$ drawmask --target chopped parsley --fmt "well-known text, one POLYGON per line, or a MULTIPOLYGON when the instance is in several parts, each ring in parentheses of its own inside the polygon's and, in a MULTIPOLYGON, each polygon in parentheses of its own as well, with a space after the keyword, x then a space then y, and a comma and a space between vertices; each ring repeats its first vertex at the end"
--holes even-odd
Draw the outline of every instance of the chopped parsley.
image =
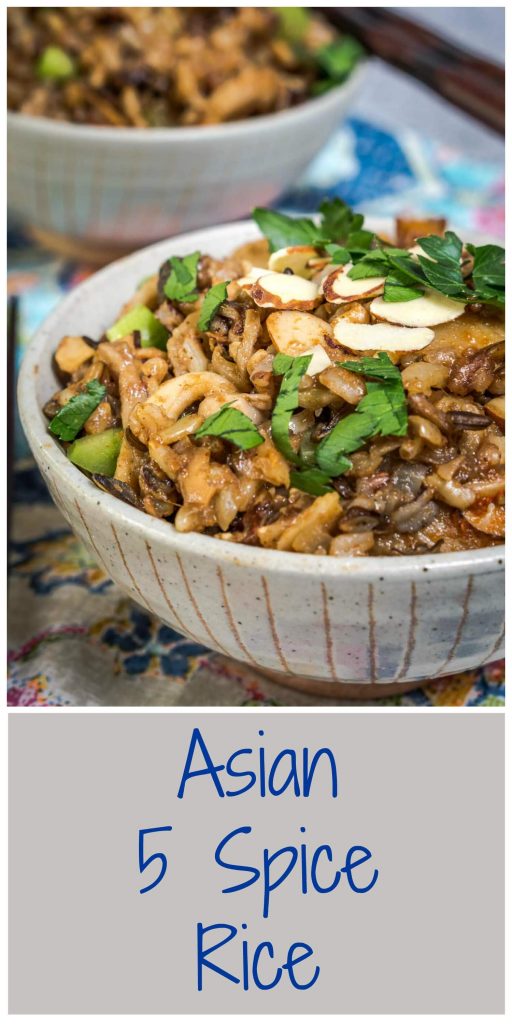
POLYGON ((473 286, 469 287, 462 274, 463 242, 454 232, 447 231, 444 236, 432 235, 417 239, 422 252, 415 256, 408 251, 384 245, 372 249, 354 260, 354 265, 347 275, 354 280, 383 275, 386 279, 383 297, 385 301, 396 302, 409 301, 422 296, 427 288, 433 289, 448 297, 464 302, 478 301, 500 306, 504 305, 504 249, 496 245, 474 246, 468 243, 465 248, 475 261, 471 277, 473 286))
POLYGON ((202 304, 198 324, 199 331, 203 331, 207 330, 213 317, 227 297, 227 285, 231 282, 220 282, 209 289, 202 304))
POLYGON ((300 456, 296 454, 290 441, 289 428, 291 416, 298 407, 298 394, 300 383, 307 370, 312 357, 311 355, 306 355, 294 357, 280 353, 273 359, 273 372, 277 375, 283 375, 280 390, 275 403, 272 415, 272 440, 278 450, 293 464, 300 465, 301 461, 300 456))
POLYGON ((347 248, 342 247, 335 243, 330 243, 325 246, 325 249, 329 256, 330 263, 335 264, 345 264, 351 261, 351 255, 347 248))
MULTIPOLYGON (((325 473, 319 469, 315 468, 305 468, 301 469, 293 469, 290 474, 290 485, 300 490, 315 496, 321 496, 333 491, 329 474, 325 473)), ((347 459, 348 464, 347 469, 350 464, 347 459)))
POLYGON ((313 55, 321 77, 313 84, 312 89, 313 94, 321 94, 338 85, 342 84, 350 75, 365 53, 360 43, 350 36, 344 36, 314 51, 313 55))
POLYGON ((262 234, 266 237, 271 253, 290 246, 301 245, 309 245, 314 246, 325 241, 320 235, 318 226, 309 218, 294 218, 276 211, 262 208, 255 208, 252 215, 262 234))
POLYGON ((386 353, 380 352, 376 359, 367 357, 356 361, 350 360, 340 364, 347 369, 375 379, 369 380, 366 385, 367 393, 359 402, 354 412, 340 420, 329 434, 319 444, 316 453, 317 464, 325 473, 336 476, 348 469, 346 456, 363 446, 367 439, 380 435, 390 435, 401 436, 407 434, 407 404, 400 371, 391 361, 386 353))
POLYGON ((400 371, 392 362, 386 353, 379 353, 375 359, 367 357, 340 363, 345 368, 371 378, 366 385, 367 390, 354 412, 343 418, 317 446, 312 445, 296 453, 290 441, 289 428, 291 416, 298 406, 298 392, 301 379, 307 371, 311 355, 293 357, 280 353, 274 357, 273 372, 283 377, 272 418, 272 440, 278 449, 294 467, 291 472, 291 485, 312 494, 321 495, 331 490, 330 481, 352 467, 347 456, 361 447, 371 437, 382 435, 402 436, 407 433, 407 404, 400 371))
POLYGON ((169 261, 172 270, 163 288, 164 293, 168 299, 178 302, 194 302, 198 299, 197 282, 198 265, 201 254, 197 251, 182 258, 175 256, 171 257, 169 261))
POLYGON ((429 288, 463 303, 479 302, 502 307, 505 302, 504 248, 494 245, 475 246, 469 243, 465 245, 453 231, 447 231, 444 236, 430 235, 416 240, 422 251, 418 254, 390 245, 365 228, 363 215, 354 213, 339 197, 323 201, 319 206, 319 223, 308 217, 294 218, 276 211, 258 208, 253 211, 253 218, 268 241, 271 252, 294 245, 309 245, 326 255, 333 264, 354 263, 348 274, 353 281, 378 276, 385 277, 384 302, 406 302, 421 297, 429 288), (475 262, 469 280, 463 277, 462 267, 468 256, 475 262))
POLYGON ((466 249, 473 258, 474 262, 472 277, 475 291, 480 301, 495 303, 499 305, 505 305, 505 252, 502 247, 494 245, 485 245, 476 247, 468 242, 466 249))
POLYGON ((264 439, 255 426, 251 419, 238 409, 234 408, 231 403, 227 403, 215 413, 208 417, 195 433, 194 437, 214 436, 230 442, 243 450, 248 450, 263 443, 264 439))
POLYGON ((365 49, 353 38, 344 34, 328 43, 320 46, 314 44, 314 31, 309 38, 307 37, 313 22, 309 8, 299 7, 276 7, 272 9, 279 19, 279 34, 287 41, 294 51, 298 59, 311 65, 316 74, 316 78, 311 87, 311 94, 319 95, 344 82, 364 55, 365 49))
POLYGON ((107 392, 105 386, 95 379, 87 383, 84 391, 73 396, 59 411, 53 418, 49 425, 49 430, 62 441, 73 441, 81 430, 89 417, 101 402, 107 392))
POLYGON ((259 208, 253 210, 253 217, 262 233, 267 239, 271 252, 291 246, 300 245, 310 245, 316 248, 324 249, 330 243, 346 244, 347 250, 351 248, 350 241, 358 252, 365 242, 368 247, 374 237, 372 232, 362 231, 363 215, 354 213, 340 198, 330 200, 326 199, 320 204, 319 211, 321 215, 319 224, 306 217, 295 218, 274 210, 259 208))

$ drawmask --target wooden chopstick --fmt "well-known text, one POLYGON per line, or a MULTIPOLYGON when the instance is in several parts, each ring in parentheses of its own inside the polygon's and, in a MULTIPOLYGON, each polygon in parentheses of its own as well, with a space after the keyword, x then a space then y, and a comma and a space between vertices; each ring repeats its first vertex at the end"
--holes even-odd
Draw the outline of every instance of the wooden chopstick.
POLYGON ((351 34, 361 42, 367 51, 422 82, 445 99, 500 134, 505 134, 505 74, 503 66, 479 57, 446 39, 439 34, 385 8, 349 7, 319 7, 319 11, 340 30, 351 34))

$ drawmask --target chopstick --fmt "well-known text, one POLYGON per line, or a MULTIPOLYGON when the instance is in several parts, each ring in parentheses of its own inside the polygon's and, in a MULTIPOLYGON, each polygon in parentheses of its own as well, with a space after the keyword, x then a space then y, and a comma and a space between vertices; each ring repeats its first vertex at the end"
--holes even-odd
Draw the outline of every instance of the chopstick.
POLYGON ((19 300, 17 296, 11 296, 8 300, 7 333, 7 544, 9 549, 11 530, 11 516, 14 497, 14 462, 15 434, 15 390, 16 368, 16 349, 19 312, 19 300))
POLYGON ((369 53, 377 56, 422 82, 442 97, 500 134, 505 134, 505 74, 503 66, 479 57, 446 39, 439 34, 385 8, 349 7, 319 7, 322 14, 339 29, 352 35, 360 41, 369 53))

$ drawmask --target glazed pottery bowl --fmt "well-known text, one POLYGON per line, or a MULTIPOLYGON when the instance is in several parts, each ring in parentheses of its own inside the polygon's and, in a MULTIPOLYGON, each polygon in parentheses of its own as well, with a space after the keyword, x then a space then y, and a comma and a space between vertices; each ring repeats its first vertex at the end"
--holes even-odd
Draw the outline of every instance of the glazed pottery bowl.
POLYGON ((365 72, 361 64, 344 84, 286 111, 214 126, 147 129, 117 128, 77 125, 13 113, 8 114, 8 209, 54 248, 83 253, 100 260, 194 228, 246 216, 257 205, 268 205, 297 179, 347 113, 365 72))
MULTIPOLYGON (((259 234, 253 224, 238 223, 192 233, 151 246, 103 269, 70 293, 41 327, 26 353, 19 381, 19 408, 27 438, 54 500, 74 530, 108 574, 135 601, 180 632, 217 651, 266 671, 321 680, 325 686, 341 682, 359 686, 362 697, 378 685, 384 691, 471 668, 502 656, 504 620, 503 547, 420 556, 340 558, 282 552, 229 543, 196 533, 179 533, 167 522, 158 520, 101 491, 69 461, 49 432, 41 408, 57 387, 51 364, 53 352, 62 335, 81 333, 97 338, 117 318, 118 312, 142 278, 155 271, 168 255, 183 255, 197 248, 220 258, 259 234)), ((391 228, 389 222, 369 221, 371 227, 382 232, 391 228)))

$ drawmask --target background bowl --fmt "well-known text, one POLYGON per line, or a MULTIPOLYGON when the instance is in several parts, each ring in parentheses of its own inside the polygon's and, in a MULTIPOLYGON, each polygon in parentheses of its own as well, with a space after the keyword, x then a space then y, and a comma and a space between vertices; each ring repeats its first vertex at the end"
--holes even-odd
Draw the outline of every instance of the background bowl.
MULTIPOLYGON (((19 409, 27 438, 55 501, 74 530, 105 570, 134 600, 180 632, 235 659, 276 672, 317 678, 327 683, 361 684, 361 695, 369 694, 371 683, 392 688, 472 668, 503 655, 504 616, 503 547, 445 554, 381 558, 329 558, 235 545, 196 533, 178 534, 168 522, 159 521, 98 490, 68 459, 48 433, 41 407, 58 387, 50 364, 55 345, 64 334, 82 333, 96 337, 117 318, 118 310, 143 277, 151 273, 171 254, 183 255, 197 248, 221 257, 240 244, 259 236, 255 224, 237 223, 193 233, 154 245, 103 269, 70 293, 41 327, 26 353, 19 381, 19 409)), ((389 232, 390 222, 368 220, 370 228, 389 232)))
POLYGON ((79 242, 82 259, 85 242, 89 255, 106 260, 114 252, 124 252, 183 231, 245 216, 257 205, 268 205, 297 179, 346 114, 365 69, 360 64, 345 84, 283 112, 214 126, 154 129, 116 128, 77 125, 13 113, 8 114, 8 210, 51 244, 69 249, 79 242))

